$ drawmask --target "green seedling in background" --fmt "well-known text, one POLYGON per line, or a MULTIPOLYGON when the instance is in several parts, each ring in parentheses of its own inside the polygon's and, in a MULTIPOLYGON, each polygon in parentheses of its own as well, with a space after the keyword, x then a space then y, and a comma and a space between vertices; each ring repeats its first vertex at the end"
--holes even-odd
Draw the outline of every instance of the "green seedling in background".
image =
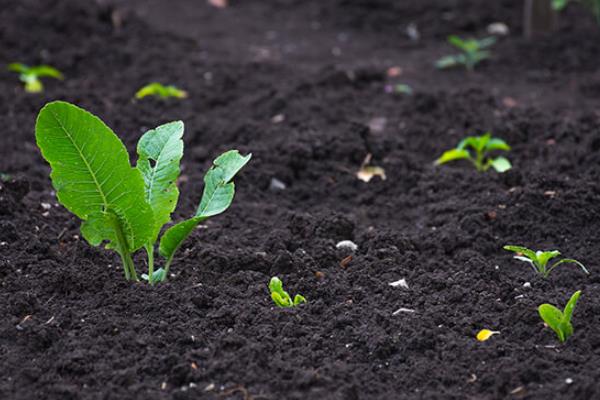
POLYGON ((411 95, 414 93, 412 87, 407 84, 390 84, 385 86, 385 89, 386 93, 396 94, 411 95))
POLYGON ((63 74, 57 69, 47 65, 31 66, 32 67, 19 63, 13 63, 8 65, 8 70, 19 73, 19 78, 24 84, 25 91, 29 93, 42 93, 44 88, 40 78, 45 77, 49 77, 61 80, 64 80, 63 74))
POLYGON ((474 69, 477 64, 483 60, 487 59, 491 56, 491 52, 487 49, 497 41, 494 37, 490 37, 479 40, 475 39, 462 39, 456 35, 452 35, 447 38, 449 43, 462 51, 462 53, 458 54, 445 56, 439 59, 435 64, 437 68, 442 69, 450 68, 458 66, 463 66, 470 71, 474 69))
POLYGON ((176 87, 172 85, 167 86, 154 82, 156 83, 151 83, 143 87, 136 92, 135 96, 137 99, 141 99, 145 97, 150 96, 158 97, 163 99, 174 98, 182 99, 188 96, 187 92, 176 87))
POLYGON ((155 245, 164 225, 171 221, 171 214, 175 209, 179 195, 176 182, 180 171, 180 161, 183 155, 183 123, 179 121, 167 123, 145 133, 138 142, 137 150, 138 158, 136 167, 131 166, 127 150, 119 138, 99 118, 76 106, 65 102, 55 101, 44 106, 38 116, 35 131, 37 143, 44 157, 52 167, 51 177, 59 202, 83 221, 81 227, 82 236, 92 245, 97 246, 106 242, 106 248, 115 251, 121 256, 126 280, 139 281, 133 262, 132 255, 143 247, 147 251, 149 270, 143 277, 152 284, 166 279, 175 254, 184 241, 201 222, 226 210, 232 204, 235 188, 232 179, 250 159, 251 155, 241 156, 237 150, 231 150, 218 157, 204 177, 204 192, 196 213, 190 218, 168 228, 160 238, 159 253, 166 260, 163 268, 154 271, 154 255, 155 245))
POLYGON ((283 290, 283 285, 281 280, 277 277, 273 277, 270 281, 269 286, 271 297, 277 306, 282 307, 293 307, 298 305, 302 303, 306 303, 306 299, 302 296, 298 294, 295 295, 293 302, 290 296, 287 292, 283 290))
POLYGON ((556 334, 560 342, 564 342, 572 335, 574 330, 571 321, 576 304, 581 294, 581 291, 576 291, 572 296, 565 307, 564 311, 561 311, 553 305, 547 304, 543 304, 538 307, 538 311, 540 316, 543 320, 556 334))
MULTIPOLYGON (((590 10, 597 20, 600 25, 600 0, 580 0, 576 2, 581 3, 590 10)), ((552 0, 552 5, 553 9, 560 12, 571 2, 576 0, 552 0)))
POLYGON ((469 160, 476 168, 480 172, 485 172, 491 167, 500 173, 507 171, 512 167, 508 159, 502 156, 494 158, 490 157, 489 152, 497 150, 506 151, 510 151, 510 147, 507 143, 500 139, 491 137, 489 132, 481 136, 471 136, 464 139, 458 144, 456 148, 444 152, 440 158, 435 161, 436 165, 439 165, 458 160, 469 160), (468 150, 471 149, 474 153, 474 155, 468 150))
POLYGON ((514 258, 527 263, 531 265, 534 271, 542 276, 542 277, 547 278, 552 270, 554 270, 559 264, 570 263, 578 265, 587 275, 589 273, 585 266, 580 262, 574 259, 564 258, 554 263, 552 266, 548 267, 549 261, 562 254, 558 250, 549 251, 534 251, 522 246, 505 245, 503 249, 510 251, 517 253, 517 254, 514 258))

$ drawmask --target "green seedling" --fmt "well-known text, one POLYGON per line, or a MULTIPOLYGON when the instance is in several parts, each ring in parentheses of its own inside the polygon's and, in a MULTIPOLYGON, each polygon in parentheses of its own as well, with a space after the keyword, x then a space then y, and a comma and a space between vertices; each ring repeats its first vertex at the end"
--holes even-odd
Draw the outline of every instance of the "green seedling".
POLYGON ((576 304, 581 294, 581 291, 576 291, 572 296, 565 307, 564 311, 561 311, 553 305, 547 304, 543 304, 538 307, 539 314, 542 319, 556 334, 560 342, 564 342, 572 335, 574 330, 571 321, 576 304))
POLYGON ((8 70, 19 73, 19 78, 24 84, 25 91, 29 93, 42 93, 44 88, 40 78, 45 77, 49 77, 61 80, 64 80, 63 74, 57 69, 47 65, 29 66, 19 63, 12 63, 8 65, 8 70))
POLYGON ((480 40, 474 39, 462 39, 456 35, 452 35, 447 38, 449 43, 463 52, 459 54, 445 56, 439 59, 435 64, 437 68, 442 69, 450 68, 458 66, 463 66, 470 71, 474 69, 477 64, 483 60, 490 58, 491 53, 488 49, 497 41, 494 37, 488 37, 480 40))
POLYGON ((182 99, 188 96, 187 92, 176 87, 172 85, 167 86, 154 82, 156 83, 151 83, 143 87, 136 92, 135 96, 137 99, 141 99, 145 97, 150 96, 158 97, 162 99, 175 98, 182 99))
POLYGON ((35 131, 37 143, 44 157, 52 167, 51 177, 59 202, 83 221, 81 227, 82 236, 94 247, 106 242, 106 248, 116 251, 121 256, 126 280, 138 280, 132 257, 135 252, 144 248, 148 257, 148 273, 142 277, 152 284, 166 279, 175 254, 194 229, 208 218, 224 212, 232 203, 235 189, 232 179, 250 159, 251 155, 243 156, 236 150, 227 151, 216 159, 204 178, 204 190, 199 206, 193 216, 168 228, 161 236, 158 249, 160 254, 165 260, 164 268, 154 269, 154 256, 155 246, 164 224, 171 222, 171 213, 175 210, 179 194, 176 182, 180 171, 180 161, 183 155, 183 137, 184 126, 181 121, 167 123, 145 133, 139 141, 137 147, 138 158, 136 167, 131 166, 127 150, 119 138, 99 118, 76 106, 65 102, 57 101, 45 105, 38 115, 35 131))
POLYGON ((306 303, 306 299, 302 295, 296 294, 293 300, 293 302, 290 296, 287 292, 283 290, 283 285, 281 280, 277 277, 273 277, 270 281, 269 286, 271 297, 275 304, 280 307, 293 307, 298 305, 302 303, 306 303))
MULTIPOLYGON (((600 0, 580 0, 575 2, 581 3, 590 10, 597 20, 600 25, 600 0)), ((570 3, 576 0, 552 0, 552 5, 553 9, 559 12, 563 10, 570 3)))
POLYGON ((510 161, 504 157, 500 156, 495 158, 489 156, 490 152, 498 150, 505 151, 510 151, 510 147, 504 140, 497 138, 493 138, 489 132, 481 136, 471 136, 460 141, 456 148, 444 152, 441 157, 436 160, 435 164, 439 165, 458 160, 469 160, 476 168, 480 172, 485 172, 491 167, 498 172, 502 173, 512 168, 510 161), (469 148, 475 153, 473 155, 469 148))
POLYGON ((589 273, 585 266, 580 262, 574 259, 564 258, 556 262, 549 267, 548 264, 550 260, 562 254, 558 250, 548 251, 534 251, 522 246, 505 245, 503 249, 510 251, 517 253, 517 254, 514 258, 527 263, 532 267, 534 271, 542 276, 542 277, 547 278, 552 270, 554 270, 558 265, 566 263, 571 263, 579 266, 587 275, 589 273))

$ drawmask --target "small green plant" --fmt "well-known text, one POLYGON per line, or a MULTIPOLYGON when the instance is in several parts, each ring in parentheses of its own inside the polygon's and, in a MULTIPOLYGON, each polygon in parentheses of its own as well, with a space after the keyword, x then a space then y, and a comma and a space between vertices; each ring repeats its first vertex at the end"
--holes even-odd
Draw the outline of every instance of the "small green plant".
POLYGON ((187 97, 187 92, 176 87, 177 86, 170 85, 166 86, 159 83, 154 82, 144 86, 136 92, 135 96, 138 100, 148 96, 153 96, 158 97, 164 99, 171 98, 175 98, 182 99, 187 97))
POLYGON ((508 159, 501 156, 494 158, 490 157, 489 153, 497 150, 506 151, 510 151, 510 146, 501 139, 492 137, 489 132, 481 136, 470 136, 460 141, 456 148, 444 152, 441 157, 436 160, 436 165, 444 164, 448 162, 465 159, 470 161, 476 168, 480 172, 485 172, 491 167, 500 173, 507 171, 512 167, 508 159), (474 152, 474 156, 468 149, 470 148, 474 152))
POLYGON ((461 53, 442 57, 435 64, 437 68, 444 69, 459 66, 463 66, 470 71, 474 69, 477 64, 483 60, 487 59, 491 56, 491 52, 487 49, 497 41, 494 37, 488 37, 480 40, 474 39, 462 39, 456 35, 452 35, 447 38, 449 43, 463 52, 461 53))
POLYGON ((43 91, 43 85, 40 78, 45 77, 49 77, 61 80, 64 79, 63 74, 57 69, 47 65, 29 66, 19 63, 12 63, 8 65, 8 70, 19 73, 19 78, 24 84, 25 91, 31 93, 39 93, 43 91))
POLYGON ((522 246, 507 245, 503 247, 505 250, 513 252, 518 254, 514 258, 527 263, 532 267, 534 271, 542 276, 542 277, 547 278, 552 270, 554 270, 559 264, 570 263, 578 265, 587 275, 589 273, 585 266, 580 262, 574 259, 564 258, 556 262, 549 267, 548 264, 550 260, 562 254, 558 250, 548 251, 534 251, 522 246))
POLYGON ((560 342, 564 342, 572 335, 574 330, 571 321, 576 304, 581 294, 581 291, 577 291, 572 295, 563 312, 556 307, 549 304, 543 304, 538 307, 538 311, 540 316, 543 320, 556 334, 560 342))
POLYGON ((237 150, 228 151, 218 157, 204 177, 204 191, 195 215, 166 229, 160 238, 159 253, 165 260, 164 268, 154 269, 154 256, 155 244, 164 225, 171 221, 171 214, 175 209, 179 195, 176 181, 180 172, 179 164, 183 154, 183 123, 179 121, 167 123, 145 133, 139 141, 137 147, 138 158, 136 167, 131 166, 127 150, 118 137, 99 118, 76 106, 65 102, 55 101, 44 106, 38 116, 35 130, 37 145, 52 168, 51 177, 59 202, 83 221, 81 227, 82 236, 94 247, 106 242, 106 248, 116 251, 121 256, 126 280, 139 280, 131 256, 138 250, 145 248, 148 258, 148 273, 143 276, 151 284, 165 280, 176 252, 195 228, 206 219, 224 212, 232 204, 235 188, 232 179, 250 159, 251 155, 241 156, 237 150))
POLYGON ((272 277, 269 283, 269 288, 271 295, 271 297, 275 304, 280 307, 293 307, 298 305, 302 303, 306 303, 306 299, 300 294, 296 294, 293 300, 293 302, 290 296, 287 292, 283 290, 283 285, 281 280, 277 277, 272 277))
POLYGON ((600 0, 552 0, 552 5, 553 9, 560 12, 570 3, 575 1, 581 3, 590 10, 597 20, 600 25, 600 0))

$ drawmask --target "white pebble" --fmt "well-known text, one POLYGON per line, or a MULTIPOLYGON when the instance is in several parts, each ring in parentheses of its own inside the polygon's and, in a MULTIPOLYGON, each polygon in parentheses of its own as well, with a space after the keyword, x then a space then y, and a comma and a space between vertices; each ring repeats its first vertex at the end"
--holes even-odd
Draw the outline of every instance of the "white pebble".
POLYGON ((336 244, 336 248, 341 249, 348 249, 354 252, 355 251, 357 250, 358 246, 353 242, 349 240, 345 240, 341 241, 336 244))
POLYGON ((566 378, 565 381, 565 383, 570 385, 571 384, 573 383, 573 379, 571 378, 566 378))
POLYGON ((400 287, 408 289, 409 287, 405 279, 404 278, 397 281, 389 283, 390 286, 395 287, 400 287))
POLYGON ((508 26, 504 23, 500 22, 496 22, 489 25, 488 24, 487 30, 489 34, 495 35, 504 36, 509 34, 509 30, 508 26))
POLYGON ((523 285, 524 288, 531 288, 531 283, 529 282, 525 282, 523 285))

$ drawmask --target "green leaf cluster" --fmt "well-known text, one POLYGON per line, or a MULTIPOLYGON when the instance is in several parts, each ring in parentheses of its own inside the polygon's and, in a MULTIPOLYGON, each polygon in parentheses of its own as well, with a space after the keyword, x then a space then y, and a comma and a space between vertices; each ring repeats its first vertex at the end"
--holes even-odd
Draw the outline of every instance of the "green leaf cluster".
POLYGON ((480 172, 485 172, 491 167, 498 172, 501 173, 511 169, 512 166, 509 160, 501 156, 494 158, 490 157, 489 153, 493 151, 510 151, 510 147, 504 140, 497 138, 493 138, 489 132, 481 136, 473 136, 467 137, 460 142, 456 148, 444 152, 441 157, 436 160, 436 165, 439 165, 458 160, 469 160, 476 168, 480 172))
POLYGON ((269 283, 269 289, 271 294, 271 298, 278 307, 282 307, 287 308, 296 306, 302 303, 306 303, 306 299, 300 294, 296 294, 293 300, 287 292, 283 290, 283 284, 281 280, 277 277, 272 277, 269 283))
POLYGON ((160 83, 154 82, 144 86, 137 91, 135 95, 136 99, 141 99, 145 97, 150 96, 158 97, 162 99, 175 98, 182 99, 187 97, 187 92, 176 87, 177 86, 170 85, 166 86, 160 83))
POLYGON ((30 66, 20 63, 12 63, 8 65, 8 70, 19 73, 19 78, 24 84, 25 91, 31 93, 39 93, 43 91, 43 85, 40 78, 45 77, 49 77, 61 80, 64 80, 63 74, 56 68, 46 65, 30 66))
POLYGON ((534 271, 546 279, 552 271, 558 266, 565 263, 571 263, 579 266, 587 275, 589 272, 583 264, 575 259, 565 258, 561 259, 549 266, 548 267, 549 261, 562 254, 557 250, 547 251, 534 251, 522 246, 507 245, 503 247, 505 250, 514 252, 518 254, 514 258, 527 263, 532 267, 534 271))
POLYGON ((581 294, 581 291, 577 291, 572 295, 563 312, 556 307, 549 304, 543 304, 538 307, 538 311, 540 316, 543 320, 556 334, 560 342, 564 342, 573 334, 574 330, 571 321, 576 304, 581 294))
POLYGON ((36 140, 43 156, 52 168, 51 177, 59 202, 83 221, 81 227, 82 236, 92 245, 97 246, 106 242, 106 248, 116 251, 122 259, 126 279, 139 280, 131 255, 144 247, 148 256, 148 273, 141 276, 152 283, 165 280, 176 252, 198 224, 208 218, 224 212, 232 203, 235 189, 232 179, 250 159, 251 155, 243 156, 235 149, 220 155, 205 176, 204 192, 197 212, 191 217, 170 227, 160 238, 159 253, 166 260, 163 268, 154 271, 154 255, 155 245, 164 225, 171 221, 171 213, 175 210, 179 194, 176 182, 180 172, 180 161, 183 155, 183 137, 184 126, 181 121, 167 123, 145 133, 140 140, 137 147, 138 158, 136 167, 131 166, 127 150, 118 137, 99 118, 76 106, 62 101, 47 103, 39 113, 36 124, 36 140))
POLYGON ((442 69, 450 68, 458 66, 463 66, 470 71, 474 69, 477 64, 482 61, 491 57, 491 51, 488 50, 496 41, 495 37, 489 37, 482 39, 463 39, 455 35, 448 36, 448 42, 455 47, 459 49, 462 53, 441 57, 435 64, 437 68, 442 69))

